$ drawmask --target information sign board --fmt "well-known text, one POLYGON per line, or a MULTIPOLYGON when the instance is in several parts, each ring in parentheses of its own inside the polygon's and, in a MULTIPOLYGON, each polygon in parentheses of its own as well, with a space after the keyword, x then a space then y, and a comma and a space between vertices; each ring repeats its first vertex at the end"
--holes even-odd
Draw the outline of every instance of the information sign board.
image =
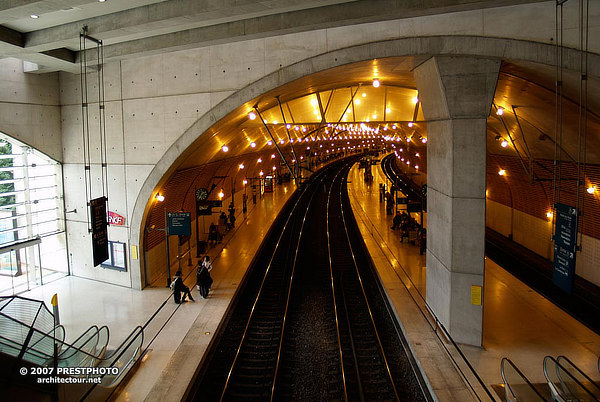
POLYGON ((563 204, 556 204, 556 211, 555 243, 554 250, 553 275, 553 283, 566 292, 570 294, 572 291, 575 269, 575 251, 577 235, 577 212, 575 208, 571 206, 563 204))
POLYGON ((167 212, 168 224, 168 235, 182 235, 187 236, 191 235, 191 212, 167 212))
POLYGON ((94 266, 98 266, 109 258, 109 250, 107 224, 107 216, 106 197, 100 197, 90 201, 90 213, 92 232, 92 246, 94 266))

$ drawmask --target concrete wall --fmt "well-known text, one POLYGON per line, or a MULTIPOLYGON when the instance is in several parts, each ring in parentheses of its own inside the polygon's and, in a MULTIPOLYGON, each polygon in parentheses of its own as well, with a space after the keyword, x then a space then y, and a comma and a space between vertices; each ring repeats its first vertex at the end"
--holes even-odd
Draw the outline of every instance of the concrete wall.
MULTIPOLYGON (((258 95, 301 76, 345 63, 395 55, 428 54, 478 54, 552 63, 554 53, 551 47, 532 48, 532 44, 491 39, 487 41, 479 37, 505 37, 549 43, 554 32, 554 2, 480 10, 340 27, 219 45, 128 60, 106 66, 107 123, 109 140, 110 199, 110 209, 126 217, 126 227, 111 229, 110 238, 126 239, 130 245, 139 246, 141 221, 148 198, 161 177, 185 148, 215 122, 240 105, 258 95), (474 35, 468 38, 439 38, 435 35, 474 35), (401 39, 427 35, 427 39, 401 39)), ((73 272, 77 275, 140 288, 142 283, 139 260, 129 260, 129 273, 110 272, 91 267, 90 242, 85 226, 82 167, 79 77, 62 72, 60 78, 67 209, 77 208, 78 213, 68 215, 68 232, 78 247, 72 247, 73 272)), ((564 40, 574 42, 573 27, 568 27, 564 40)), ((590 11, 591 16, 599 15, 594 5, 590 11)), ((591 47, 600 51, 600 45, 592 41, 591 47)), ((600 18, 589 18, 594 25, 600 18)))
POLYGON ((0 59, 0 131, 29 145, 57 160, 62 161, 60 106, 58 74, 56 73, 42 75, 28 74, 23 73, 23 61, 11 58, 0 59))

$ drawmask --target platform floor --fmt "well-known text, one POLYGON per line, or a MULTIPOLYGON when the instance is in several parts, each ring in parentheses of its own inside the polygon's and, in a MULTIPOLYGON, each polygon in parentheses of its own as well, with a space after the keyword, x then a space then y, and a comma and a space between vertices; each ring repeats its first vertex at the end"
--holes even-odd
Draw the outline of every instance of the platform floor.
MULTIPOLYGON (((67 277, 28 292, 24 296, 42 299, 48 303, 53 293, 58 293, 62 321, 67 330, 67 338, 72 340, 92 324, 109 325, 111 332, 111 347, 115 347, 138 325, 143 325, 163 302, 167 301, 159 316, 148 327, 144 344, 151 343, 141 365, 117 397, 120 401, 173 401, 181 399, 241 280, 269 226, 293 190, 289 184, 285 192, 283 186, 275 186, 275 193, 265 195, 248 213, 246 219, 238 219, 236 230, 225 238, 221 248, 215 248, 209 253, 214 261, 213 291, 205 301, 194 291, 195 302, 174 306, 167 288, 153 288, 140 291, 74 277, 67 277)), ((486 261, 484 304, 484 348, 461 346, 462 350, 487 385, 501 383, 500 358, 509 356, 535 382, 543 382, 542 360, 545 355, 565 354, 596 379, 600 377, 595 367, 600 350, 600 337, 592 332, 492 262, 486 261)), ((379 202, 378 187, 385 178, 379 167, 373 166, 374 181, 367 185, 362 178, 362 173, 355 165, 349 176, 349 193, 358 222, 387 291, 423 369, 439 400, 472 400, 471 393, 444 349, 448 348, 455 359, 460 360, 457 352, 435 335, 434 326, 420 295, 425 295, 425 256, 420 256, 417 247, 399 241, 399 233, 390 230, 392 216, 386 216, 383 203, 379 202)), ((192 275, 186 279, 187 286, 193 286, 195 279, 192 275)), ((465 364, 458 364, 465 371, 465 364)))

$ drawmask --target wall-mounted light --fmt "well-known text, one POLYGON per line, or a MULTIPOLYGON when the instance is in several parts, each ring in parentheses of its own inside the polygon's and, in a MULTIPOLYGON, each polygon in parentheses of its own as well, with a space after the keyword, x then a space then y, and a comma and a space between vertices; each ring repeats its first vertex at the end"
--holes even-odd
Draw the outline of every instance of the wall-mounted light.
POLYGON ((496 114, 499 116, 502 116, 504 113, 504 109, 502 107, 498 107, 497 112, 496 110, 496 114))
POLYGON ((413 104, 417 104, 419 101, 419 100, 418 96, 416 96, 412 98, 412 100, 413 104))
POLYGON ((159 193, 155 195, 155 197, 157 201, 162 202, 164 201, 165 197, 159 193))
POLYGON ((590 194, 594 194, 596 190, 596 187, 592 185, 590 185, 587 189, 586 191, 590 194))
POLYGON ((275 166, 273 166, 272 169, 274 171, 278 168, 275 166))
POLYGON ((245 168, 245 166, 243 163, 238 166, 238 167, 240 170, 245 168))
POLYGON ((218 196, 221 200, 223 198, 225 194, 224 195, 224 191, 222 188, 218 194, 218 196))
POLYGON ((425 144, 425 142, 426 144, 428 140, 426 139, 428 138, 422 138, 421 142, 425 144))
POLYGON ((546 216, 549 221, 551 221, 553 217, 553 213, 554 212, 550 211, 546 213, 546 216))
POLYGON ((507 172, 503 169, 500 169, 498 172, 498 173, 500 176, 504 176, 506 173, 507 172))
POLYGON ((265 173, 261 170, 259 173, 259 177, 260 175, 262 177, 264 174, 265 173))
POLYGON ((248 182, 247 179, 244 179, 243 182, 244 185, 247 185, 248 182))
POLYGON ((257 163, 262 163, 262 158, 258 158, 257 161, 257 163))
POLYGON ((273 154, 271 155, 271 159, 273 159, 277 157, 275 156, 277 155, 273 154))

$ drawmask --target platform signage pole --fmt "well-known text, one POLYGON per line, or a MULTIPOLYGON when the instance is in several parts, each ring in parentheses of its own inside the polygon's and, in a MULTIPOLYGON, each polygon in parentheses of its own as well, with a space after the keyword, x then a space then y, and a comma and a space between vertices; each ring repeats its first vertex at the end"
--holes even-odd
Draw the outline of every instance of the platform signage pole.
POLYGON ((166 252, 167 274, 167 286, 170 286, 171 282, 170 265, 169 243, 169 229, 167 213, 166 207, 164 211, 165 213, 165 234, 166 252))

